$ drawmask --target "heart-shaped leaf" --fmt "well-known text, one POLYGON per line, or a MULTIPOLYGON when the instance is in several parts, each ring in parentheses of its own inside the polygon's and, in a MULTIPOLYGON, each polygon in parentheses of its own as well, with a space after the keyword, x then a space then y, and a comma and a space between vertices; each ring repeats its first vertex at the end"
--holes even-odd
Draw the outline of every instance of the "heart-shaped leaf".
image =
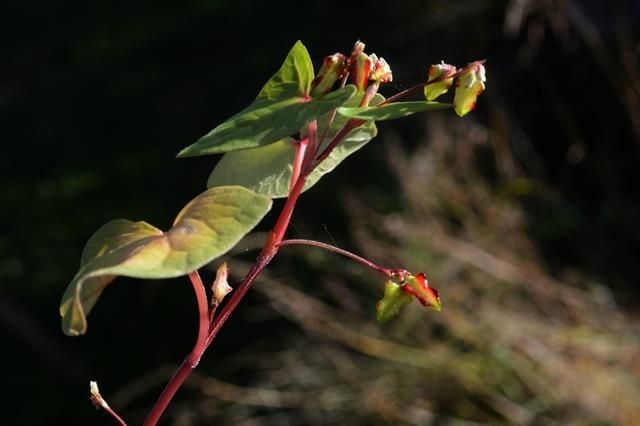
POLYGON ((352 85, 316 98, 310 97, 309 93, 314 74, 312 64, 306 48, 298 41, 291 50, 281 67, 264 86, 258 96, 252 104, 217 127, 196 142, 179 153, 178 157, 198 156, 221 153, 267 145, 294 134, 312 120, 328 111, 343 105, 356 90, 352 85))
POLYGON ((63 331, 69 335, 80 335, 86 332, 87 324, 86 317, 107 285, 119 275, 138 278, 168 278, 184 275, 203 266, 230 249, 261 220, 271 207, 272 202, 268 197, 238 186, 227 186, 209 189, 195 198, 183 208, 168 231, 164 232, 147 223, 119 219, 107 223, 90 238, 85 247, 78 272, 63 295, 60 308, 63 331))
POLYGON ((413 102, 396 102, 377 107, 367 107, 363 108, 357 107, 342 107, 338 108, 338 113, 344 117, 366 120, 373 120, 378 121, 395 119, 400 118, 421 112, 451 108, 451 104, 427 101, 415 101, 413 102))
MULTIPOLYGON (((241 185, 273 198, 279 198, 288 196, 295 150, 294 139, 286 138, 270 145, 250 150, 236 151, 225 154, 215 167, 208 180, 208 187, 227 185, 241 185)), ((317 183, 322 176, 330 172, 347 157, 362 147, 376 135, 377 130, 373 122, 368 122, 352 130, 324 161, 318 165, 308 177, 304 189, 305 191, 317 183)), ((349 119, 345 117, 337 116, 320 146, 325 147, 333 136, 342 129, 349 119)), ((318 119, 318 133, 322 134, 329 118, 326 115, 318 119)), ((361 93, 352 97, 346 104, 357 105, 362 97, 361 93)), ((373 105, 381 102, 385 99, 377 94, 372 101, 373 105)))

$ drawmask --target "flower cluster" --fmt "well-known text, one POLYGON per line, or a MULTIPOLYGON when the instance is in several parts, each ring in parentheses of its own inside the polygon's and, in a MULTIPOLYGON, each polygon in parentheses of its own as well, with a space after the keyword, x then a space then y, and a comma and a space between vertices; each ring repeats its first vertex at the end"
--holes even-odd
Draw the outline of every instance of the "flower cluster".
POLYGON ((392 73, 389 65, 384 58, 379 58, 374 54, 367 54, 364 52, 365 44, 359 41, 355 43, 349 58, 343 54, 338 53, 325 57, 322 65, 317 75, 312 84, 311 95, 318 96, 329 92, 337 80, 342 79, 348 73, 353 83, 359 91, 365 90, 369 82, 386 83, 392 81, 392 73))
POLYGON ((486 78, 485 73, 485 68, 482 61, 476 61, 457 71, 455 66, 444 63, 433 65, 429 68, 428 75, 428 80, 424 87, 424 93, 427 100, 432 101, 448 91, 455 79, 456 83, 455 95, 453 103, 454 109, 459 116, 464 116, 475 108, 478 96, 484 91, 486 78))
POLYGON ((386 322, 398 316, 401 308, 411 302, 415 298, 424 306, 439 311, 441 310, 441 302, 437 290, 429 286, 428 282, 424 273, 420 273, 416 275, 408 274, 404 276, 400 284, 390 280, 385 283, 385 289, 383 298, 376 304, 377 320, 382 323, 386 322))

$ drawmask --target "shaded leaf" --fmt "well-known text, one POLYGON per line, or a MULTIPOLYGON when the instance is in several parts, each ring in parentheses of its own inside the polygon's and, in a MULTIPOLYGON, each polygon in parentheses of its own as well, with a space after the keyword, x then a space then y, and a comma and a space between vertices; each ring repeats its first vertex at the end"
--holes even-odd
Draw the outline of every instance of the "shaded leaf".
POLYGON ((306 48, 298 41, 291 50, 281 67, 264 86, 253 103, 243 110, 215 128, 196 142, 179 153, 177 157, 184 157, 214 154, 258 147, 270 144, 295 133, 316 117, 344 104, 355 91, 355 87, 349 86, 316 98, 311 98, 309 94, 311 83, 313 79, 313 67, 306 48))
MULTIPOLYGON (((211 187, 226 185, 241 185, 273 198, 279 198, 288 196, 295 152, 294 139, 286 138, 270 145, 250 150, 232 152, 225 154, 216 166, 210 176, 207 185, 211 187)), ((322 176, 330 172, 347 157, 362 147, 376 135, 377 130, 373 122, 368 122, 348 133, 346 137, 318 167, 310 174, 304 187, 305 191, 317 183, 322 176)), ((320 144, 321 148, 326 146, 330 140, 346 123, 349 119, 337 115, 324 140, 320 144)), ((323 116, 318 121, 319 134, 322 134, 328 120, 328 116, 323 116)), ((363 94, 356 94, 347 103, 357 105, 363 94)), ((377 94, 371 102, 375 104, 381 102, 385 99, 377 94)))
POLYGON ((416 101, 412 102, 396 102, 378 107, 367 107, 363 108, 357 107, 342 107, 338 108, 338 113, 343 116, 351 118, 366 120, 373 120, 378 121, 395 119, 405 117, 416 113, 450 108, 452 104, 426 101, 416 101))
POLYGON ((273 204, 269 198, 239 186, 228 186, 209 189, 195 198, 183 208, 168 231, 164 232, 144 222, 134 222, 123 219, 114 220, 106 224, 91 237, 87 243, 81 259, 80 269, 63 295, 60 308, 63 331, 69 335, 85 334, 87 325, 86 317, 96 302, 104 288, 119 275, 138 278, 168 278, 184 275, 203 266, 230 249, 261 220, 273 204))

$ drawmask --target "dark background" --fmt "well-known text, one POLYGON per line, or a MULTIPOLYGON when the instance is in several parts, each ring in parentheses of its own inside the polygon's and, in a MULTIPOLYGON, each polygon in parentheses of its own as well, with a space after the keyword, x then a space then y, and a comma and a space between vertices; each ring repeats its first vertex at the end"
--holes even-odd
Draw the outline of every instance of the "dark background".
MULTIPOLYGON (((270 276, 340 310, 339 323, 383 341, 418 347, 440 358, 422 363, 351 339, 334 325, 288 311, 286 293, 252 292, 201 364, 199 378, 179 394, 165 424, 443 424, 465 422, 631 424, 638 408, 622 400, 640 399, 637 283, 640 278, 640 203, 637 174, 640 156, 640 4, 632 1, 488 0, 373 2, 199 1, 177 2, 9 2, 0 7, 0 129, 1 133, 0 330, 2 338, 2 424, 111 424, 88 403, 88 380, 93 378, 131 424, 140 423, 172 369, 188 351, 196 333, 193 297, 185 280, 144 282, 119 278, 91 313, 89 334, 69 339, 59 330, 58 300, 75 272, 85 240, 104 223, 119 216, 167 227, 182 206, 202 190, 216 158, 174 159, 176 153, 249 103, 298 38, 303 41, 317 66, 323 56, 339 51, 347 53, 358 38, 392 65, 394 81, 382 90, 387 96, 424 80, 428 66, 441 60, 458 65, 486 57, 487 89, 474 112, 461 120, 448 110, 379 125, 380 136, 302 198, 290 235, 332 242, 382 261, 398 261, 428 272, 445 301, 442 316, 420 311, 394 328, 378 328, 370 311, 382 288, 378 278, 331 256, 292 248, 273 264, 270 276), (312 395, 303 402, 269 403, 250 392, 266 388, 286 402, 286 391, 312 395), (219 380, 211 396, 199 384, 207 375, 219 380), (425 237, 414 239, 402 229, 425 230, 425 237), (330 381, 334 399, 317 395, 330 381), (508 336, 501 331, 500 323, 515 327, 508 336), (602 371, 602 375, 585 377, 585 371, 602 371), (238 385, 234 393, 219 383, 238 385), (610 391, 624 387, 624 398, 610 391)), ((260 228, 265 231, 278 213, 278 203, 260 228)), ((238 256, 238 264, 252 260, 251 254, 238 256)))

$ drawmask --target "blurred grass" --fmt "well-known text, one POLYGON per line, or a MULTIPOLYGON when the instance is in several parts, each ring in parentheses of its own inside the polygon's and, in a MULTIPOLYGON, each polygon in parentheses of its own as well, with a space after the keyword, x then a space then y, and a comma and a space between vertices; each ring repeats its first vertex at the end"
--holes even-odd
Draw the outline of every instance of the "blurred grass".
MULTIPOLYGON (((439 115, 428 118, 422 145, 409 154, 399 147, 392 135, 382 136, 379 148, 387 150, 390 170, 394 171, 400 197, 395 212, 380 212, 369 206, 366 197, 351 192, 342 200, 357 247, 371 258, 391 267, 404 265, 415 271, 425 270, 443 299, 443 312, 435 313, 413 303, 390 325, 376 325, 374 304, 382 295, 383 279, 316 249, 283 248, 282 260, 260 278, 255 290, 266 296, 263 303, 243 313, 252 322, 273 324, 279 313, 295 326, 271 344, 272 335, 245 331, 250 346, 230 359, 217 359, 225 368, 214 368, 231 382, 200 371, 188 384, 193 398, 172 410, 173 424, 243 424, 252 425, 301 424, 609 424, 634 425, 640 415, 640 320, 617 306, 608 288, 570 267, 551 275, 527 233, 527 216, 520 206, 522 197, 544 197, 547 189, 539 185, 535 189, 518 177, 501 176, 490 184, 476 165, 487 160, 478 150, 492 151, 487 128, 439 115), (314 272, 301 272, 297 265, 311 264, 314 272), (250 370, 240 386, 232 382, 250 370)), ((112 400, 125 407, 144 393, 163 384, 171 368, 163 368, 123 388, 112 400)), ((230 263, 237 281, 247 271, 251 263, 231 257, 230 263)))

